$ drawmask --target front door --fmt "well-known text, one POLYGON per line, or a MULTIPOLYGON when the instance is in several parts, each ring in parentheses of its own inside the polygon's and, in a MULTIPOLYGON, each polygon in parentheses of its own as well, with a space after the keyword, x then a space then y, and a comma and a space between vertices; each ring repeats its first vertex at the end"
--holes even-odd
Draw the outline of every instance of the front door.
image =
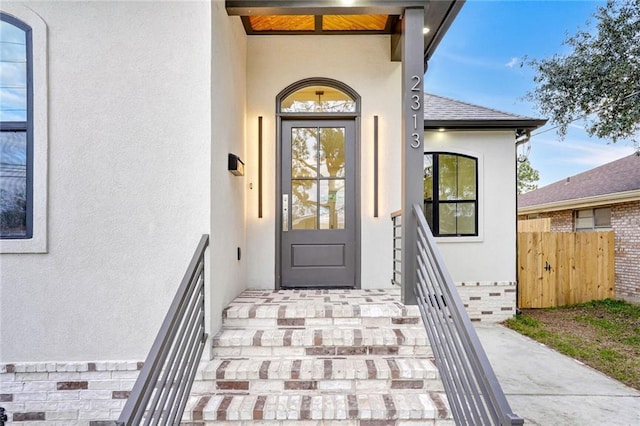
POLYGON ((356 185, 356 136, 354 120, 282 120, 281 200, 280 235, 281 287, 356 287, 356 201, 358 196, 356 185))

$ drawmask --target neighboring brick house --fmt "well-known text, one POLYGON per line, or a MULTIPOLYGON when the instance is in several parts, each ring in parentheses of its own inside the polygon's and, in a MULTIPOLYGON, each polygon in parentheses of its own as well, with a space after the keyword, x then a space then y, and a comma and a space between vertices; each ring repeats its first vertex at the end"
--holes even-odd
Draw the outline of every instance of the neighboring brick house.
POLYGON ((615 255, 616 297, 640 303, 640 155, 634 154, 518 196, 518 219, 551 218, 551 230, 557 232, 613 230, 615 234, 615 255))

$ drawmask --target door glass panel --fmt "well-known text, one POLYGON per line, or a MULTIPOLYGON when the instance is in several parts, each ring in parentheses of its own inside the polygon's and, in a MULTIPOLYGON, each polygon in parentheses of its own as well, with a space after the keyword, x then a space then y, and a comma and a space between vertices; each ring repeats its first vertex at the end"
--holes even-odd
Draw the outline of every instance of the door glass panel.
POLYGON ((319 158, 320 172, 321 177, 345 177, 345 128, 320 128, 319 132, 320 146, 319 158))
POLYGON ((312 178, 317 176, 317 165, 318 129, 314 127, 312 128, 293 128, 291 136, 291 157, 292 161, 291 168, 291 172, 292 178, 312 178))
POLYGON ((315 180, 304 179, 302 180, 292 180, 292 194, 291 219, 292 229, 296 229, 300 230, 304 229, 311 230, 317 229, 317 184, 315 180))
POLYGON ((345 229, 345 179, 320 180, 320 229, 345 229))

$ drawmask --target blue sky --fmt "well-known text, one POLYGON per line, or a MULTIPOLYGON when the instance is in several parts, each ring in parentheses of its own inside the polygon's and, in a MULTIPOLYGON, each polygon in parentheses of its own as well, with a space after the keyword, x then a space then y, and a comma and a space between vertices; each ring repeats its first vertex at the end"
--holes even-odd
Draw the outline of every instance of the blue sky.
MULTIPOLYGON (((507 112, 534 117, 540 117, 533 104, 523 98, 534 87, 532 70, 519 65, 525 56, 538 59, 549 57, 556 53, 565 53, 569 50, 562 44, 568 34, 574 34, 579 27, 584 29, 599 5, 603 5, 605 1, 508 0, 468 0, 438 48, 429 65, 425 80, 425 90, 431 93, 507 112)), ((533 167, 540 171, 539 187, 634 153, 632 142, 619 142, 615 144, 589 136, 583 129, 581 121, 577 121, 571 127, 565 139, 560 141, 554 130, 546 131, 551 125, 535 131, 530 144, 529 158, 533 167)))

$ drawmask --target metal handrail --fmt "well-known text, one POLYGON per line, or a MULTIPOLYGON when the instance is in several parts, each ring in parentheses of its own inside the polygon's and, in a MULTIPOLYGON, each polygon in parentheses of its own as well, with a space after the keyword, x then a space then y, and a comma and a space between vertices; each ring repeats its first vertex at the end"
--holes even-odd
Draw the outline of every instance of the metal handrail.
POLYGON ((393 224, 393 235, 392 233, 393 243, 392 250, 393 262, 391 284, 400 286, 401 282, 401 256, 402 250, 401 246, 402 214, 402 209, 391 213, 391 217, 393 224))
POLYGON ((129 426, 134 425, 179 425, 193 383, 199 361, 207 339, 204 316, 205 308, 204 299, 204 255, 209 242, 209 236, 205 234, 201 238, 186 272, 127 401, 116 424, 129 426))
POLYGON ((522 425, 525 421, 512 411, 463 304, 451 276, 446 267, 420 205, 414 203, 413 212, 418 222, 416 295, 423 322, 433 349, 436 362, 455 421, 457 425, 522 425))

